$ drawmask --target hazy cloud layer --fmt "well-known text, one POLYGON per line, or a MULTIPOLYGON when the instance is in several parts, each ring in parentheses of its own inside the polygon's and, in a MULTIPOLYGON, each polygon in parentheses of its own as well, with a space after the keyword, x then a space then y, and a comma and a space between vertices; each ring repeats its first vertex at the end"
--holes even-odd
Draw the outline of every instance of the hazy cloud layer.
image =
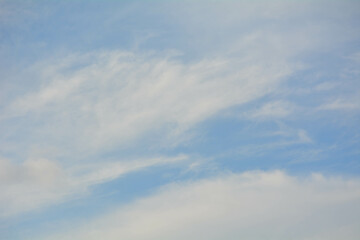
POLYGON ((13 239, 85 239, 286 239, 359 239, 359 185, 360 157, 359 44, 360 34, 358 30, 360 3, 356 1, 282 1, 248 1, 244 0, 218 1, 18 1, 0 0, 0 223, 0 238, 13 239), (68 230, 63 222, 72 226, 68 230))
POLYGON ((345 179, 333 177, 327 177, 317 174, 306 177, 293 177, 281 171, 272 172, 249 172, 193 182, 174 184, 167 186, 152 196, 140 199, 133 203, 115 210, 74 229, 70 229, 68 234, 46 238, 50 239, 137 239, 240 239, 336 239, 343 238, 356 240, 359 235, 360 211, 359 207, 360 199, 360 179, 345 179))

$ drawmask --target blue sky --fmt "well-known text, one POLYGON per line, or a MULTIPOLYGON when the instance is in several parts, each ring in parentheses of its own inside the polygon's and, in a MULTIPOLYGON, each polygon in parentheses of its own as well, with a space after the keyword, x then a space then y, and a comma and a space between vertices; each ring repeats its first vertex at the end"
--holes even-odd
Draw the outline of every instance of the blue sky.
POLYGON ((356 1, 204 1, 74 1, 0 1, 0 238, 12 240, 29 239, 135 239, 359 239, 360 207, 360 65, 360 3, 356 1))

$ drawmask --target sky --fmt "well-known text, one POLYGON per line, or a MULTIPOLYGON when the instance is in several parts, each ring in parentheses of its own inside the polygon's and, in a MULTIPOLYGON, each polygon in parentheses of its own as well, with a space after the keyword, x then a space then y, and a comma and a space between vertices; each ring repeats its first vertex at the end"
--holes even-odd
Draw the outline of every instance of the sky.
POLYGON ((360 94, 360 2, 355 0, 273 0, 193 0, 122 1, 110 0, 0 0, 0 239, 9 240, 111 240, 244 239, 305 240, 340 239, 355 240, 360 238, 360 94))

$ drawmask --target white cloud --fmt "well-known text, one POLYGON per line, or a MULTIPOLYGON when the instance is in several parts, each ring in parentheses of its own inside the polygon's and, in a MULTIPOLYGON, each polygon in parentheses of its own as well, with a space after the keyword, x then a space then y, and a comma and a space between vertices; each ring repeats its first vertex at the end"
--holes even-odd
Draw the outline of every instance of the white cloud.
POLYGON ((77 184, 82 184, 89 185, 96 184, 112 180, 117 178, 121 175, 149 167, 154 166, 168 164, 175 164, 186 160, 189 158, 185 155, 181 155, 174 157, 161 157, 145 159, 134 159, 130 161, 122 162, 110 162, 108 163, 104 162, 92 164, 82 164, 78 167, 73 167, 71 171, 77 184))
POLYGON ((244 114, 246 117, 255 119, 266 120, 271 120, 285 117, 292 113, 295 107, 291 103, 284 101, 272 101, 274 102, 269 102, 264 104, 264 105, 259 108, 252 111, 244 114))
POLYGON ((87 193, 90 186, 112 180, 130 172, 138 171, 147 167, 177 163, 186 160, 188 156, 182 155, 174 157, 163 157, 144 159, 139 159, 131 161, 115 162, 103 162, 95 164, 89 164, 73 165, 70 169, 65 169, 56 162, 45 159, 32 159, 18 165, 12 163, 6 159, 0 159, 0 218, 7 218, 11 216, 45 207, 65 201, 71 200, 75 197, 80 197, 87 193))
POLYGON ((55 162, 44 159, 33 159, 26 161, 20 165, 13 164, 8 159, 0 159, 0 172, 0 219, 9 216, 36 208, 43 205, 56 202, 60 199, 63 199, 69 192, 69 183, 66 175, 62 168, 55 162))
POLYGON ((150 132, 166 132, 165 136, 176 139, 185 131, 222 110, 238 104, 244 104, 263 96, 274 90, 283 79, 293 73, 295 67, 290 63, 284 64, 283 60, 269 64, 260 60, 256 62, 248 62, 238 58, 228 58, 206 59, 195 62, 186 63, 168 56, 160 56, 149 54, 139 54, 117 51, 109 51, 80 55, 75 55, 54 63, 38 64, 38 69, 43 69, 44 83, 37 91, 31 91, 13 101, 3 115, 3 121, 14 116, 22 116, 27 125, 34 126, 30 132, 32 143, 41 145, 41 139, 48 139, 43 144, 65 148, 74 155, 75 152, 93 153, 100 149, 104 150, 129 143, 150 132), (76 61, 84 67, 73 68, 76 61))
POLYGON ((302 129, 299 129, 297 133, 298 137, 298 142, 301 143, 309 143, 313 142, 313 141, 306 131, 302 129))
POLYGON ((360 235, 358 226, 360 222, 360 183, 359 179, 346 179, 315 174, 308 177, 294 177, 279 171, 271 172, 249 172, 193 182, 173 184, 169 185, 155 194, 114 210, 75 229, 73 225, 69 232, 46 237, 46 239, 109 239, 127 239, 131 240, 150 239, 270 239, 358 239, 360 235))
POLYGON ((271 61, 273 56, 284 55, 296 55, 300 52, 315 51, 327 49, 335 44, 359 37, 351 20, 357 18, 358 3, 353 1, 331 2, 321 0, 317 1, 264 1, 215 1, 209 2, 195 1, 191 3, 175 2, 176 10, 170 12, 190 36, 194 38, 193 42, 200 48, 204 48, 211 53, 216 54, 219 49, 230 54, 246 54, 248 46, 252 47, 252 56, 259 54, 271 61))
POLYGON ((355 98, 350 100, 351 99, 344 99, 340 98, 342 99, 337 99, 331 102, 323 104, 316 109, 321 110, 356 110, 360 109, 360 106, 359 99, 355 98))

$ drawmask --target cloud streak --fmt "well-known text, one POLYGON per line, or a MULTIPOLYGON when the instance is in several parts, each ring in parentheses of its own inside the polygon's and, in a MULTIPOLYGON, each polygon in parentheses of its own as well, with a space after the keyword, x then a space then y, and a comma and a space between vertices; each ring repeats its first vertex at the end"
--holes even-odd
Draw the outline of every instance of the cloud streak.
POLYGON ((180 163, 188 159, 186 155, 181 155, 174 157, 163 157, 144 159, 139 159, 130 161, 107 162, 103 162, 95 164, 88 164, 74 165, 69 168, 62 167, 57 162, 46 159, 30 159, 19 165, 11 163, 8 159, 0 159, 0 220, 23 213, 47 207, 53 205, 72 200, 76 197, 84 197, 89 194, 89 188, 95 185, 107 182, 129 173, 139 171, 150 167, 180 163))

